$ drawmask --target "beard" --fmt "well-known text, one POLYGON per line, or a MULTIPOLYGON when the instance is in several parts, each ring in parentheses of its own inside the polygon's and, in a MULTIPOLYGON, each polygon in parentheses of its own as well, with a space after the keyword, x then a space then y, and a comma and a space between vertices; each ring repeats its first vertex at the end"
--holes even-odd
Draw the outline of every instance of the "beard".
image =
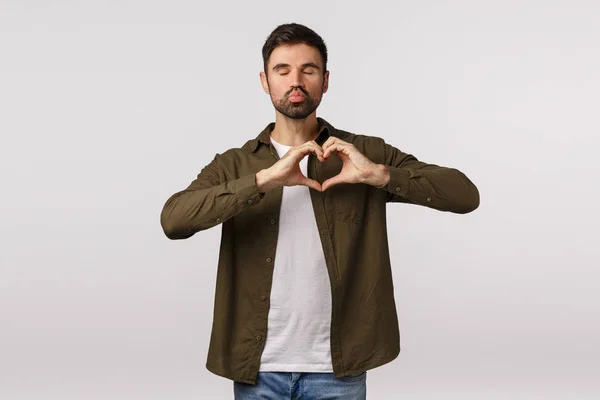
POLYGON ((289 95, 292 91, 283 98, 279 100, 275 100, 271 97, 272 102, 275 109, 288 118, 293 119, 305 119, 317 109, 320 103, 321 99, 315 99, 307 92, 299 88, 299 89, 304 95, 304 99, 299 102, 291 102, 289 99, 289 95))

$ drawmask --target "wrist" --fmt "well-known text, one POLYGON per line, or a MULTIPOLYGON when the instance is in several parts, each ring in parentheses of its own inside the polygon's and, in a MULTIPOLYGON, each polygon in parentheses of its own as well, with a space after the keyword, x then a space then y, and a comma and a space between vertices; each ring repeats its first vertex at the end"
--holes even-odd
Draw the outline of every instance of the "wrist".
POLYGON ((273 182, 268 173, 267 169, 263 169, 256 173, 256 182, 258 189, 260 193, 265 193, 272 189, 276 186, 273 182))
POLYGON ((384 188, 389 182, 390 178, 390 174, 389 170, 386 165, 381 164, 377 164, 375 168, 375 172, 373 175, 373 181, 372 185, 378 188, 384 188))

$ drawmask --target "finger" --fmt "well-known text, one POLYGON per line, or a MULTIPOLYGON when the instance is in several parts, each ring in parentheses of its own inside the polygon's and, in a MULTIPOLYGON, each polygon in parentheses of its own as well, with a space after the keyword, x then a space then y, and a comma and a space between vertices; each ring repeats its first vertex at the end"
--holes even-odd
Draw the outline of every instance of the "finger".
POLYGON ((314 141, 309 142, 309 145, 315 148, 316 150, 315 154, 320 161, 324 161, 323 152, 323 150, 321 146, 313 140, 314 141))
POLYGON ((319 157, 322 162, 323 150, 323 149, 316 141, 312 140, 313 141, 308 142, 310 146, 314 147, 317 150, 315 154, 319 157))
POLYGON ((321 162, 325 160, 323 156, 323 151, 319 146, 315 144, 316 145, 309 145, 309 148, 311 152, 313 152, 318 159, 321 162))
POLYGON ((313 141, 309 141, 301 145, 296 148, 298 152, 297 157, 296 157, 298 161, 306 156, 310 152, 314 153, 320 161, 324 161, 323 155, 323 151, 318 144, 313 141))
POLYGON ((335 143, 331 145, 323 152, 323 156, 326 160, 332 152, 334 151, 341 152, 348 155, 348 148, 347 143, 335 143))
POLYGON ((322 146, 323 150, 325 150, 330 146, 335 143, 336 143, 337 140, 339 140, 338 138, 334 136, 330 136, 323 144, 322 146))
POLYGON ((325 150, 330 146, 333 144, 339 144, 346 145, 351 144, 339 138, 334 136, 330 136, 323 144, 322 148, 325 150))
POLYGON ((349 143, 336 136, 329 136, 327 140, 323 143, 323 146, 327 145, 328 146, 334 143, 336 143, 349 144, 349 143))

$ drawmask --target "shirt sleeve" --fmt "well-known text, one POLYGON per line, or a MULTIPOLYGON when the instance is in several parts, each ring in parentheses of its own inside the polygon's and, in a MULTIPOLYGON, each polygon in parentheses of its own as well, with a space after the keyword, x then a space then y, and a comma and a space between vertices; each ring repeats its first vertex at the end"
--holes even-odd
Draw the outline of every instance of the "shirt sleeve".
POLYGON ((218 153, 213 160, 205 166, 187 188, 174 194, 169 197, 163 207, 160 218, 161 225, 166 236, 171 239, 185 239, 199 231, 207 229, 225 221, 246 209, 260 202, 264 197, 264 193, 260 193, 256 181, 256 172, 234 179, 225 181, 220 177, 225 175, 220 172, 221 166, 218 153))
POLYGON ((390 177, 388 184, 379 188, 387 192, 387 202, 393 202, 410 203, 425 206, 442 211, 464 214, 477 209, 480 201, 478 189, 468 177, 458 169, 431 164, 420 161, 413 155, 406 153, 382 140, 381 149, 385 165, 389 171, 390 177))

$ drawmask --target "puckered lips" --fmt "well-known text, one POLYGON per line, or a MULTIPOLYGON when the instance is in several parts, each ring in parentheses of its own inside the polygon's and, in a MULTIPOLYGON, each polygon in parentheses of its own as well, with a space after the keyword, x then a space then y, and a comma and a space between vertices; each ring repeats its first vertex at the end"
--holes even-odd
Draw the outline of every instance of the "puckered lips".
POLYGON ((302 91, 295 90, 289 95, 288 99, 292 102, 297 102, 302 101, 305 97, 305 96, 302 91))

